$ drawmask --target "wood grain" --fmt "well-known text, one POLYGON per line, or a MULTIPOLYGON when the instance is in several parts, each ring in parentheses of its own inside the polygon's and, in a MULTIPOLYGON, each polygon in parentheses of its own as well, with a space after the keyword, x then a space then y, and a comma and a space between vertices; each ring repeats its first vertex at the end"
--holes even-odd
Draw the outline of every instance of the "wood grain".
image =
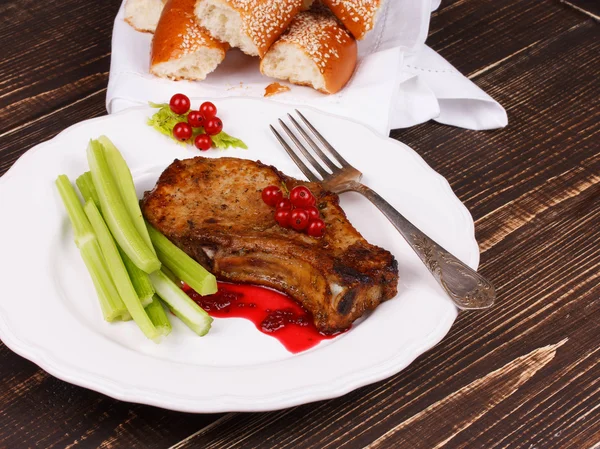
POLYGON ((584 17, 556 2, 507 0, 496 2, 454 0, 450 1, 443 0, 444 7, 434 13, 427 43, 447 59, 462 73, 468 76, 487 68, 498 62, 517 54, 524 49, 535 45, 572 27, 582 23, 584 17))
POLYGON ((600 3, 595 0, 560 0, 563 4, 574 9, 579 12, 584 14, 600 22, 600 3))
MULTIPOLYGON (((481 271, 494 281, 500 297, 496 308, 482 313, 462 313, 444 341, 396 376, 339 398, 277 412, 258 414, 191 415, 126 403, 59 381, 0 345, 0 448, 40 447, 47 448, 162 448, 166 447, 247 448, 363 448, 367 447, 420 448, 600 448, 600 144, 600 86, 597 80, 600 63, 600 30, 591 0, 557 0, 489 2, 485 0, 446 0, 433 16, 429 44, 507 108, 510 124, 506 129, 492 132, 472 132, 431 123, 391 133, 420 153, 431 166, 445 176, 473 214, 482 253, 481 271)), ((110 56, 110 33, 120 0, 100 2, 0 1, 0 176, 25 150, 83 119, 103 115, 110 56)))
POLYGON ((513 394, 542 368, 552 361, 558 348, 564 344, 566 339, 558 343, 537 349, 526 355, 522 356, 438 401, 385 433, 368 445, 366 449, 376 449, 386 447, 394 447, 394 441, 400 441, 413 447, 421 444, 421 434, 430 428, 435 427, 438 441, 427 441, 431 448, 436 449, 442 447, 460 433, 464 432, 469 426, 513 394), (453 421, 447 421, 448 427, 444 428, 439 426, 439 416, 453 415, 453 421), (461 422, 460 426, 456 426, 455 422, 461 422))
POLYGON ((71 0, 60 2, 60 7, 49 8, 47 3, 30 0, 16 1, 7 1, 0 3, 2 57, 0 61, 0 136, 8 131, 82 98, 106 87, 110 58, 110 36, 119 1, 98 2, 80 2, 71 0))

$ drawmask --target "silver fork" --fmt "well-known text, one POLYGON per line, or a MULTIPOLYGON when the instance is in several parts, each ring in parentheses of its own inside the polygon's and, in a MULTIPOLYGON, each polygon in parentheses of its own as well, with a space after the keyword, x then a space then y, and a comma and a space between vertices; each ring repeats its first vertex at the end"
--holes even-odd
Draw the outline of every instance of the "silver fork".
POLYGON ((310 152, 283 120, 279 119, 280 125, 308 162, 318 176, 304 162, 288 144, 274 127, 270 126, 277 139, 295 163, 310 181, 319 182, 328 190, 337 193, 352 191, 360 193, 372 202, 386 216, 417 254, 433 276, 459 309, 466 310, 486 309, 493 305, 495 298, 495 290, 490 282, 451 254, 422 232, 376 192, 361 183, 362 173, 349 164, 298 110, 296 111, 300 119, 335 160, 326 154, 305 129, 292 115, 288 114, 290 120, 303 138, 313 150, 314 154, 310 152), (315 156, 320 159, 327 170, 316 160, 315 156))

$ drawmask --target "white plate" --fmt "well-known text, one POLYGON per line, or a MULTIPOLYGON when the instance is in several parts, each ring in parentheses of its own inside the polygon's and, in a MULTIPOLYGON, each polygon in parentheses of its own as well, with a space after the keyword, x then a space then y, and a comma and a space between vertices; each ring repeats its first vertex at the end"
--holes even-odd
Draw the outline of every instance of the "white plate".
MULTIPOLYGON (((343 194, 341 203, 350 219, 369 241, 390 250, 399 261, 400 279, 399 295, 380 307, 345 334, 298 355, 289 354, 278 341, 257 331, 249 321, 238 319, 215 319, 211 333, 200 339, 174 318, 172 334, 159 345, 147 340, 132 322, 111 324, 103 322, 90 278, 76 248, 68 221, 53 182, 63 172, 73 180, 87 169, 85 150, 88 140, 106 134, 122 151, 132 170, 140 194, 153 186, 161 171, 176 158, 188 158, 200 154, 195 149, 178 145, 144 124, 154 110, 139 108, 115 115, 90 120, 72 127, 24 154, 0 181, 0 338, 9 348, 61 379, 124 400, 191 412, 266 411, 334 397, 395 374, 442 339, 456 318, 456 309, 393 227, 368 201, 355 194, 343 194)), ((360 124, 306 108, 304 112, 349 161, 365 173, 365 182, 381 194, 419 227, 471 267, 477 268, 479 256, 472 219, 445 181, 407 146, 379 135, 360 124)), ((206 157, 230 156, 257 160, 274 165, 289 175, 303 177, 272 136, 267 126, 291 110, 285 106, 269 101, 234 98, 217 101, 226 131, 245 140, 250 150, 208 151, 206 157)))

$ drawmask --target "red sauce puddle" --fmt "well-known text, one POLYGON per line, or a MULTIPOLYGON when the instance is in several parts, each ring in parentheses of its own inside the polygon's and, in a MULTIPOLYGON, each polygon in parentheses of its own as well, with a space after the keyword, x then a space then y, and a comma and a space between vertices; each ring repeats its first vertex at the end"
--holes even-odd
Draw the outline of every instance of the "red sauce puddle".
POLYGON ((260 332, 275 338, 281 342, 287 350, 293 353, 298 353, 310 349, 322 341, 334 338, 339 334, 328 335, 319 332, 314 325, 311 314, 305 310, 290 298, 276 291, 261 287, 249 285, 241 285, 218 282, 218 293, 213 295, 201 296, 185 285, 183 290, 211 316, 217 318, 242 318, 250 320, 260 332))

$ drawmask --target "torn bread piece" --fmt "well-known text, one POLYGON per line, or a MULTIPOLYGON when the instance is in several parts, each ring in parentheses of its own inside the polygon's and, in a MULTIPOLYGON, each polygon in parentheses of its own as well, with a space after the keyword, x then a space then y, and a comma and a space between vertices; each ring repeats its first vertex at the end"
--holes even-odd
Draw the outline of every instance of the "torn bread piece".
POLYGON ((228 45, 220 42, 211 37, 196 21, 193 13, 196 0, 169 0, 166 4, 157 26, 152 42, 150 72, 157 76, 174 80, 204 80, 208 74, 215 70, 225 57, 228 45))
POLYGON ((125 21, 138 31, 154 33, 166 0, 127 0, 125 4, 125 21))
POLYGON ((376 21, 377 14, 380 10, 384 0, 321 0, 340 20, 357 40, 363 39, 368 32, 373 29, 376 21))
POLYGON ((292 22, 289 28, 271 48, 262 60, 260 67, 262 73, 267 76, 278 79, 287 80, 295 84, 311 86, 319 91, 330 94, 336 93, 344 87, 351 77, 356 66, 357 58, 357 46, 356 41, 328 9, 319 5, 315 5, 309 11, 301 12, 292 22))
POLYGON ((195 15, 200 24, 209 31, 213 37, 234 47, 240 48, 246 54, 263 57, 269 48, 286 29, 298 12, 307 4, 306 0, 198 0, 195 9, 195 15))

